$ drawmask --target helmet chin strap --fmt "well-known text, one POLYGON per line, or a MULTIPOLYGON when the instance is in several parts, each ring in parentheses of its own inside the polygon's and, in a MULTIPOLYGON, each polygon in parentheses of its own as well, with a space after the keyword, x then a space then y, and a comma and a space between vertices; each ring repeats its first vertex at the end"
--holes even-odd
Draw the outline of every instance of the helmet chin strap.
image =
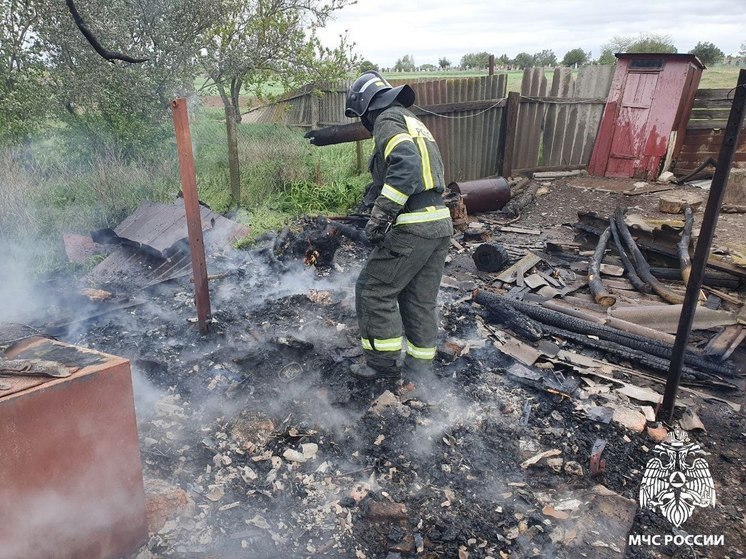
POLYGON ((360 118, 363 125, 372 135, 373 132, 374 125, 375 121, 375 117, 377 116, 377 111, 373 111, 371 112, 367 112, 363 114, 360 118))

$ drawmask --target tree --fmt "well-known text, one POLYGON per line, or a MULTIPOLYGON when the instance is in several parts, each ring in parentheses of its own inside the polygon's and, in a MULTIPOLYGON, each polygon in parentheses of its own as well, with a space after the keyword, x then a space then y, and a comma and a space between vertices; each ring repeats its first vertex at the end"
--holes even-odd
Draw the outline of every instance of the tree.
POLYGON ((588 61, 588 55, 583 49, 579 48, 575 48, 567 52, 564 56, 562 61, 562 65, 570 67, 578 67, 584 64, 588 61))
POLYGON ((506 54, 502 54, 501 56, 496 59, 496 63, 499 67, 504 68, 511 66, 513 61, 506 54))
POLYGON ((37 23, 39 14, 33 1, 0 0, 0 13, 7 14, 0 19, 0 144, 13 144, 24 139, 36 129, 46 115, 48 107, 48 85, 44 78, 45 70, 43 59, 43 52, 38 39, 33 30, 37 23))
POLYGON ((522 53, 517 54, 514 60, 515 65, 519 68, 522 69, 528 68, 534 66, 535 64, 534 56, 529 54, 525 52, 520 52, 522 53))
POLYGON ((432 72, 437 71, 438 68, 433 64, 424 64, 420 66, 418 70, 424 72, 432 72))
POLYGON ((417 69, 412 55, 405 55, 396 61, 394 68, 395 72, 413 72, 417 69))
POLYGON ((603 48, 601 54, 596 62, 602 65, 606 65, 615 64, 616 58, 614 55, 615 51, 610 48, 603 48))
POLYGON ((451 64, 450 60, 449 60, 445 57, 443 57, 439 59, 438 65, 441 70, 445 70, 449 68, 450 68, 451 64))
POLYGON ((615 35, 606 43, 601 46, 601 54, 596 62, 599 64, 615 64, 616 60, 615 53, 622 53, 627 52, 627 50, 634 41, 633 37, 615 35))
POLYGON ((351 54, 346 37, 342 36, 336 48, 323 47, 317 36, 317 30, 323 27, 334 12, 349 4, 349 0, 217 0, 210 6, 219 16, 216 22, 202 34, 201 65, 223 101, 228 138, 231 191, 234 202, 238 203, 240 196, 240 181, 238 161, 236 123, 240 121, 239 94, 244 87, 251 87, 258 96, 263 96, 268 82, 279 82, 285 92, 309 83, 318 83, 344 76, 358 62, 351 54))
POLYGON ((673 44, 670 36, 651 33, 641 34, 633 43, 629 45, 625 52, 632 53, 677 53, 677 49, 673 44))
POLYGON ((481 52, 477 53, 470 53, 465 55, 461 58, 460 65, 462 68, 469 69, 483 69, 488 68, 489 64, 490 53, 486 52, 481 52))
POLYGON ((379 66, 370 61, 366 59, 362 61, 358 67, 358 70, 360 74, 370 71, 379 71, 379 66))
POLYGON ((626 36, 613 36, 611 40, 601 46, 601 54, 597 62, 600 64, 613 64, 616 62, 615 53, 676 53, 677 49, 673 44, 670 36, 650 33, 640 34, 637 38, 626 36))
POLYGON ((147 62, 134 65, 115 60, 105 60, 93 50, 76 25, 64 2, 48 2, 44 0, 26 0, 36 6, 37 16, 31 28, 44 59, 44 81, 53 93, 46 101, 67 125, 66 131, 71 133, 68 147, 80 146, 80 156, 88 158, 98 150, 115 151, 125 158, 156 153, 152 146, 159 145, 166 136, 171 133, 169 103, 176 94, 193 91, 195 74, 199 71, 195 55, 199 49, 201 35, 214 19, 213 6, 205 6, 201 0, 160 0, 156 2, 141 2, 137 0, 89 0, 77 6, 86 26, 106 48, 140 59, 147 58, 147 62))
POLYGON ((708 66, 720 63, 724 59, 725 55, 722 50, 710 42, 698 42, 693 49, 689 51, 692 54, 696 55, 702 63, 708 66))
POLYGON ((540 52, 533 55, 534 65, 539 66, 543 66, 552 67, 557 65, 557 59, 556 55, 553 50, 544 49, 540 52))

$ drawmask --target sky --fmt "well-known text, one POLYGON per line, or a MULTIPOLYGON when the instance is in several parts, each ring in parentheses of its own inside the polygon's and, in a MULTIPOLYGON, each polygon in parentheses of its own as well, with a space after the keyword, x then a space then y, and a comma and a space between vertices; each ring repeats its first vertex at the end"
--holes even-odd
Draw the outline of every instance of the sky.
POLYGON ((599 56, 602 45, 614 36, 637 36, 642 32, 668 35, 680 53, 689 52, 699 41, 715 43, 725 54, 738 54, 741 44, 746 42, 746 0, 626 0, 618 2, 599 0, 427 0, 423 1, 381 0, 358 0, 357 4, 342 8, 319 34, 329 46, 346 32, 355 45, 355 52, 381 67, 391 67, 406 54, 412 55, 416 65, 437 64, 442 56, 456 66, 464 54, 485 51, 497 55, 506 54, 512 58, 521 51, 532 54, 548 49, 553 50, 560 61, 567 51, 577 48, 592 52, 593 59, 599 56))

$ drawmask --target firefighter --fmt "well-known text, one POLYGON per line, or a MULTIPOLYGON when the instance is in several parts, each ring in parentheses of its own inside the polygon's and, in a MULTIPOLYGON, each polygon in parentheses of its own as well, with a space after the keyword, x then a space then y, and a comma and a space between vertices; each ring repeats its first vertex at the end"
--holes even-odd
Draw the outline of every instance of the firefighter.
POLYGON ((451 217, 441 198, 444 188, 443 164, 439 150, 429 130, 407 108, 415 102, 415 92, 407 85, 392 87, 378 72, 365 72, 353 84, 347 94, 345 115, 351 118, 359 118, 374 137, 375 147, 369 163, 375 199, 365 231, 373 248, 356 282, 356 310, 366 364, 351 366, 352 375, 363 379, 396 378, 402 374, 401 351, 407 344, 403 363, 404 374, 419 376, 431 372, 435 355, 438 324, 436 302, 452 231, 451 217))

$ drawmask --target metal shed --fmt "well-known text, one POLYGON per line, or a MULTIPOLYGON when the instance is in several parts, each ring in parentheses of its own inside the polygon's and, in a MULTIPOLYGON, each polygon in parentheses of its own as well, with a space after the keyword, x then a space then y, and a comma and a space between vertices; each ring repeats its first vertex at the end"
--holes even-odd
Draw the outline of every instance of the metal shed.
POLYGON ((653 53, 643 54, 615 54, 618 60, 588 169, 590 175, 655 179, 661 171, 666 170, 680 149, 684 138, 686 127, 704 66, 694 55, 653 53))

